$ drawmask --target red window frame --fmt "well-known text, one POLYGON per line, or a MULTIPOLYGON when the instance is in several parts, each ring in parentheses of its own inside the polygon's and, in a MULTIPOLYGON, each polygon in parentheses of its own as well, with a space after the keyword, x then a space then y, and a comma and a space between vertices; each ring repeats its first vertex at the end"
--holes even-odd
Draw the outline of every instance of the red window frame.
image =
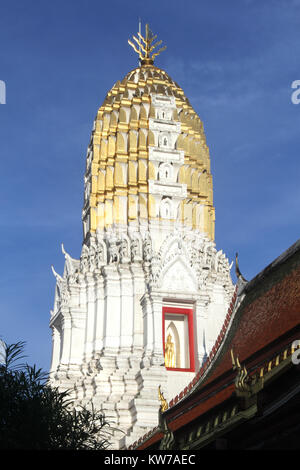
POLYGON ((193 372, 195 371, 195 367, 194 344, 194 335, 193 312, 193 308, 189 308, 171 307, 164 306, 162 309, 162 326, 163 348, 163 355, 165 355, 165 318, 166 314, 173 314, 186 315, 188 320, 189 345, 189 349, 190 367, 188 368, 172 368, 166 367, 166 369, 172 371, 193 372))

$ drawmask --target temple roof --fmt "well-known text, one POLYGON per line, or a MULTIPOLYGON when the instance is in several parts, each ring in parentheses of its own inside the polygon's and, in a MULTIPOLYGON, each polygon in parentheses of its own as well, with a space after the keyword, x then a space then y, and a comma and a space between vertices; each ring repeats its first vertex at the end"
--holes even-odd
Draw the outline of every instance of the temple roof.
POLYGON ((300 260, 300 240, 299 240, 252 279, 244 288, 245 297, 238 309, 228 335, 219 356, 206 379, 206 384, 218 377, 227 370, 231 368, 231 349, 237 352, 241 362, 275 342, 286 333, 299 324, 300 310, 300 270, 298 264, 300 260))
MULTIPOLYGON (((297 242, 244 286, 239 295, 235 292, 230 310, 230 320, 227 316, 227 325, 223 328, 222 339, 218 338, 214 351, 206 365, 199 372, 191 384, 169 404, 169 409, 162 414, 170 430, 174 432, 227 402, 237 393, 236 371, 245 372, 243 377, 252 378, 258 384, 259 380, 267 382, 269 374, 274 373, 286 361, 290 362, 293 351, 293 342, 299 338, 300 330, 299 322, 300 302, 300 239, 297 242)), ((162 430, 158 427, 133 446, 139 448, 147 448, 155 442, 159 441, 163 436, 162 430)))

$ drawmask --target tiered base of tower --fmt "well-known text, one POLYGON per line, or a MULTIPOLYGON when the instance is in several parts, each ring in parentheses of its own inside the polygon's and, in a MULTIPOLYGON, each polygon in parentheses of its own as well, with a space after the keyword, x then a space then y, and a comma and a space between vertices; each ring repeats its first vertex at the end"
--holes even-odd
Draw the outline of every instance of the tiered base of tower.
POLYGON ((103 411, 114 429, 111 441, 114 449, 124 448, 157 425, 160 402, 158 398, 158 385, 168 401, 175 397, 192 379, 212 347, 222 325, 233 290, 228 261, 221 251, 217 252, 213 243, 198 232, 177 226, 167 232, 157 225, 146 229, 126 227, 99 232, 83 247, 80 260, 73 259, 63 250, 66 259, 64 273, 62 277, 53 270, 57 280, 54 310, 51 314, 50 324, 53 334, 53 353, 51 371, 51 383, 63 389, 72 389, 75 406, 85 404, 103 411), (165 368, 165 353, 166 332, 171 333, 175 346, 176 356, 172 367, 165 368))
POLYGON ((123 449, 157 425, 157 418, 159 402, 157 388, 160 383, 165 390, 167 381, 165 368, 159 365, 141 368, 142 359, 135 354, 122 355, 112 351, 111 356, 104 354, 98 359, 92 359, 81 367, 77 365, 61 366, 52 376, 52 385, 59 385, 61 390, 74 389, 72 394, 75 406, 85 405, 89 406, 93 405, 94 409, 103 411, 110 426, 108 437, 114 449, 123 449))

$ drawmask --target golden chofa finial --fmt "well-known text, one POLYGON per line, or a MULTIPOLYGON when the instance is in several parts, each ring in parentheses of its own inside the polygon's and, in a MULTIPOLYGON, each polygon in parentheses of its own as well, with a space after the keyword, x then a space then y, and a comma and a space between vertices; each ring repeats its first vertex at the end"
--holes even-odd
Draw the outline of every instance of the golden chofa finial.
POLYGON ((144 38, 139 31, 138 34, 139 39, 133 35, 134 42, 136 42, 137 46, 132 42, 129 39, 128 42, 139 56, 142 65, 152 65, 155 57, 159 55, 159 54, 167 48, 165 46, 159 49, 156 53, 152 53, 153 50, 163 42, 161 40, 152 45, 153 41, 157 38, 157 35, 153 35, 152 31, 149 28, 150 25, 146 24, 146 33, 144 38))
POLYGON ((161 385, 159 385, 158 390, 158 396, 161 403, 160 408, 162 412, 166 411, 168 408, 168 404, 165 398, 164 397, 163 393, 161 391, 161 385))

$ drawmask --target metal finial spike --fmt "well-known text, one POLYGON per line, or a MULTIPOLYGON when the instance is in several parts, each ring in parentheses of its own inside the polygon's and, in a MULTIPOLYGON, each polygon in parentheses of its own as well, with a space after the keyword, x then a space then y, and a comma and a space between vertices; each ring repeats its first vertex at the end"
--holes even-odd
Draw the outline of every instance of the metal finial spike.
POLYGON ((153 54, 152 51, 163 42, 158 40, 154 45, 153 42, 158 36, 154 35, 150 29, 148 24, 146 24, 145 31, 145 37, 141 35, 140 28, 140 21, 139 23, 138 39, 136 36, 133 36, 133 40, 137 43, 135 45, 131 40, 127 40, 129 44, 139 56, 140 61, 141 65, 152 65, 155 57, 159 55, 162 51, 166 49, 166 45, 153 54))

